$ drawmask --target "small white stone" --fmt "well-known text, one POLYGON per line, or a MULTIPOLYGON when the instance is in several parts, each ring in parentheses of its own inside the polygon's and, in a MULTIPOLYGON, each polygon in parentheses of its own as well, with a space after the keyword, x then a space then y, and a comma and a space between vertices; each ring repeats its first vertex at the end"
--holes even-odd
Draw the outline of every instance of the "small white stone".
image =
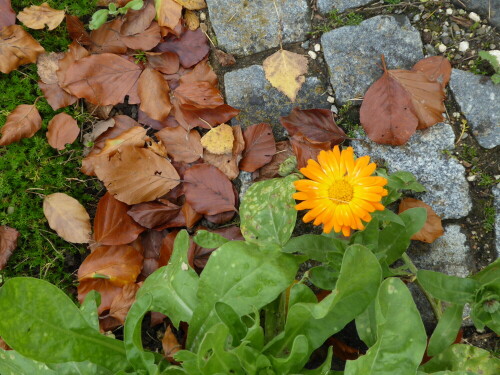
POLYGON ((445 21, 444 24, 445 26, 449 26, 449 22, 447 21, 445 21))
POLYGON ((470 182, 472 182, 476 180, 477 179, 477 175, 471 175, 467 177, 467 180, 470 182))
POLYGON ((205 21, 206 19, 206 14, 203 12, 202 11, 199 15, 200 22, 201 21, 205 21))
POLYGON ((448 15, 452 15, 453 13, 453 9, 449 8, 447 9, 446 10, 446 14, 448 15))
POLYGON ((476 13, 475 12, 471 12, 469 13, 469 17, 472 21, 476 22, 480 22, 481 20, 480 16, 476 13))
POLYGON ((331 104, 333 104, 335 101, 334 97, 330 96, 327 97, 327 102, 331 104))
POLYGON ((313 58, 313 60, 317 58, 317 56, 316 52, 312 51, 308 51, 308 55, 309 55, 312 60, 313 58))
POLYGON ((416 14, 413 18, 413 22, 418 22, 420 19, 421 18, 420 14, 416 14))
POLYGON ((464 41, 460 42, 460 43, 458 48, 460 52, 464 52, 468 50, 469 48, 469 42, 467 41, 464 41))
POLYGON ((461 116, 459 112, 454 112, 453 115, 453 117, 457 118, 461 118, 459 117, 461 116))
POLYGON ((331 108, 331 112, 335 113, 337 114, 338 112, 338 108, 334 105, 332 105, 331 108))
POLYGON ((314 50, 315 52, 319 52, 321 49, 321 45, 318 43, 314 45, 314 50))
POLYGON ((439 44, 438 46, 438 50, 442 53, 444 53, 447 49, 446 45, 442 44, 439 44))

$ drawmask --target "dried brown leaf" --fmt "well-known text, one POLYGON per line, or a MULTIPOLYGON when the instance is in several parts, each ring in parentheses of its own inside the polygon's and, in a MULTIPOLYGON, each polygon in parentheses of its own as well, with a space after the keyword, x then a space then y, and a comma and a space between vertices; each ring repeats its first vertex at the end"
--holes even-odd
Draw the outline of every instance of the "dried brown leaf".
POLYGON ((129 216, 133 218, 136 222, 145 227, 150 229, 162 226, 163 225, 177 216, 181 209, 181 207, 165 200, 161 200, 166 203, 156 202, 147 202, 134 205, 127 212, 129 216))
POLYGON ((276 145, 270 124, 261 123, 252 125, 244 130, 243 134, 245 142, 245 148, 242 159, 239 166, 242 171, 253 172, 270 162, 276 152, 276 145))
POLYGON ((70 144, 74 142, 80 133, 80 129, 75 119, 65 113, 59 113, 51 119, 48 125, 48 130, 46 134, 49 145, 58 150, 63 150, 66 146, 66 144, 70 144))
POLYGON ((187 27, 191 30, 193 31, 199 28, 200 24, 200 21, 196 13, 192 11, 188 10, 187 10, 184 15, 184 19, 187 27))
POLYGON ((167 153, 176 161, 190 163, 195 161, 203 156, 203 148, 201 144, 201 138, 198 132, 192 128, 189 132, 179 126, 174 128, 165 128, 159 131, 156 135, 163 143, 167 149, 167 153))
POLYGON ((18 141, 24 138, 30 138, 41 128, 42 120, 35 105, 27 105, 23 104, 16 107, 7 117, 6 123, 0 130, 2 135, 0 138, 0 146, 4 146, 18 141))
POLYGON ((220 65, 224 67, 233 65, 237 62, 236 61, 233 55, 218 49, 215 49, 214 53, 217 60, 220 64, 220 65))
POLYGON ((157 21, 160 26, 165 26, 171 29, 174 29, 178 23, 181 17, 182 13, 182 6, 173 0, 157 0, 155 1, 157 21))
POLYGON ((97 278, 95 279, 90 278, 80 281, 77 289, 78 293, 78 299, 81 305, 82 304, 88 292, 95 290, 100 293, 101 299, 101 303, 98 308, 98 314, 100 314, 106 310, 109 310, 114 299, 122 290, 122 286, 118 286, 106 279, 97 278))
POLYGON ((432 243, 438 238, 442 236, 444 232, 442 225, 441 219, 434 211, 432 207, 421 201, 417 199, 411 198, 406 198, 401 201, 399 208, 399 213, 403 212, 411 208, 422 207, 426 209, 427 213, 427 219, 422 229, 411 237, 412 240, 416 240, 421 241, 427 243, 432 243))
POLYGON ((141 101, 140 108, 145 113, 151 118, 158 121, 164 121, 168 116, 172 107, 169 94, 170 90, 168 83, 164 79, 162 73, 150 68, 146 68, 141 75, 138 82, 138 93, 141 101))
POLYGON ((176 2, 184 7, 189 10, 198 10, 206 8, 206 5, 205 0, 175 0, 176 2))
POLYGON ((3 270, 7 263, 10 257, 17 246, 17 241, 20 234, 16 229, 3 225, 0 228, 0 270, 3 270))
POLYGON ((19 25, 9 25, 0 30, 0 72, 7 74, 16 69, 22 65, 36 62, 38 56, 45 51, 39 43, 19 25))
POLYGON ((130 308, 135 301, 136 294, 140 287, 140 285, 135 283, 129 283, 124 286, 119 294, 115 296, 111 304, 109 314, 112 317, 116 319, 123 325, 125 322, 126 317, 130 308))
POLYGON ((9 0, 0 0, 0 30, 4 27, 9 26, 15 24, 16 20, 16 14, 13 10, 11 6, 11 1, 9 0))
POLYGON ((146 53, 147 61, 148 66, 164 74, 172 74, 176 73, 179 69, 179 64, 180 64, 178 55, 172 52, 165 52, 161 53, 151 52, 146 53))
POLYGON ((166 328, 166 331, 162 340, 162 345, 164 356, 168 361, 172 363, 176 363, 174 359, 174 354, 182 349, 182 347, 175 336, 172 332, 170 325, 166 328))
POLYGON ((194 31, 190 30, 185 31, 179 38, 174 35, 168 36, 165 40, 165 42, 159 44, 156 49, 160 52, 167 52, 165 51, 175 52, 179 56, 181 65, 185 68, 190 68, 198 63, 206 57, 210 50, 207 37, 205 35, 200 29, 194 31))
POLYGON ((55 29, 65 18, 65 10, 57 10, 50 7, 47 2, 40 5, 41 6, 34 5, 25 8, 20 12, 18 13, 17 18, 26 26, 33 29, 43 29, 47 25, 48 29, 51 30, 55 29))
POLYGON ((154 19, 156 15, 156 12, 153 1, 145 1, 145 4, 143 8, 139 10, 135 10, 129 9, 126 14, 120 32, 124 36, 128 36, 141 33, 142 32, 149 28, 154 19))
POLYGON ((429 80, 433 82, 437 82, 441 84, 442 88, 444 89, 450 80, 452 67, 448 59, 444 57, 440 56, 433 56, 420 60, 411 70, 423 72, 429 80))
POLYGON ((51 52, 49 53, 44 53, 38 56, 37 61, 37 72, 40 77, 41 81, 47 84, 51 84, 58 83, 58 78, 56 72, 59 68, 59 61, 66 55, 63 53, 57 53, 51 52))
POLYGON ((275 53, 265 59, 262 64, 266 78, 271 84, 274 87, 287 96, 292 102, 295 101, 297 95, 301 87, 305 81, 305 74, 307 73, 308 61, 306 57, 292 52, 280 49, 275 53))
POLYGON ((138 50, 148 51, 152 49, 157 46, 160 42, 162 38, 161 37, 160 27, 157 22, 153 22, 149 28, 144 31, 140 33, 126 36, 122 36, 121 39, 126 46, 131 49, 138 50))
POLYGON ((90 33, 90 38, 92 43, 89 50, 93 53, 109 53, 122 54, 127 51, 127 46, 123 41, 120 32, 122 26, 124 22, 122 18, 117 18, 113 20, 105 23, 100 27, 90 33))

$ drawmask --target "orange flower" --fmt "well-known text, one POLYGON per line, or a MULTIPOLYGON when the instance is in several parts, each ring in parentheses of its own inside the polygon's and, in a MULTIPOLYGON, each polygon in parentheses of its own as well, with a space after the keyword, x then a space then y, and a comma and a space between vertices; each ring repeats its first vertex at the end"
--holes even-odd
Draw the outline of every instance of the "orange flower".
POLYGON ((383 188, 388 182, 385 178, 377 176, 371 176, 376 168, 376 163, 370 163, 370 156, 364 156, 356 159, 352 147, 340 151, 339 147, 335 146, 333 150, 321 151, 318 156, 318 161, 308 159, 308 165, 300 170, 307 179, 299 180, 294 183, 298 192, 293 195, 295 199, 304 201, 294 207, 298 210, 309 209, 302 220, 307 223, 314 220, 313 225, 324 224, 324 233, 330 233, 333 228, 335 232, 342 232, 344 236, 349 236, 352 229, 363 230, 364 226, 362 222, 368 222, 372 219, 370 213, 385 208, 380 202, 382 198, 388 194, 387 190, 383 188))

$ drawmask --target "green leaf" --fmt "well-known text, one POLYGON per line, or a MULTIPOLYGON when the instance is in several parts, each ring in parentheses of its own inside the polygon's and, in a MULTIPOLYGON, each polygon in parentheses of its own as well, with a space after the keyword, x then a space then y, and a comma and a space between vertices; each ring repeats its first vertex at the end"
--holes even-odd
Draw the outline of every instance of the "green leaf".
POLYGON ((419 270, 417 274, 417 279, 425 290, 435 298, 448 302, 459 304, 463 304, 473 302, 475 293, 479 286, 477 281, 470 279, 447 275, 437 272, 425 270, 419 270))
POLYGON ((424 186, 419 183, 418 182, 412 173, 404 171, 399 171, 389 175, 387 173, 384 169, 377 170, 377 175, 384 177, 388 180, 388 184, 384 187, 388 190, 388 195, 382 199, 382 204, 386 206, 394 202, 400 198, 402 194, 401 193, 402 190, 411 190, 415 192, 422 192, 426 190, 424 186))
POLYGON ((244 237, 247 241, 260 244, 273 243, 283 247, 290 238, 296 223, 297 213, 295 209, 295 201, 291 195, 296 191, 293 182, 299 178, 295 175, 291 175, 284 178, 272 179, 255 183, 251 186, 245 194, 240 206, 241 230, 244 237))
POLYGON ((335 290, 319 303, 295 303, 289 310, 284 335, 269 344, 265 351, 278 357, 290 351, 292 343, 297 335, 305 335, 309 341, 309 348, 311 352, 322 345, 327 338, 340 330, 364 310, 375 297, 381 280, 381 270, 378 260, 370 250, 360 245, 353 245, 347 248, 342 264, 339 278, 335 290))
POLYGON ((115 3, 112 3, 108 4, 108 6, 109 14, 113 15, 116 14, 117 9, 117 5, 115 3))
POLYGON ((63 362, 81 362, 87 360, 113 371, 119 371, 127 366, 124 347, 122 342, 104 336, 97 332, 87 321, 82 313, 66 294, 53 285, 45 281, 32 278, 20 277, 7 280, 0 290, 0 309, 2 316, 0 320, 0 336, 15 350, 24 356, 38 361, 58 363, 63 362))
POLYGON ((299 253, 304 254, 311 259, 321 262, 334 264, 340 266, 341 261, 347 245, 345 241, 338 239, 330 238, 320 235, 307 234, 296 237, 290 239, 283 248, 283 252, 290 253, 299 253))
POLYGON ((232 346, 237 347, 245 336, 247 332, 247 328, 239 316, 232 307, 223 302, 216 302, 215 307, 216 313, 221 322, 222 322, 229 328, 229 333, 232 337, 232 346))
POLYGON ((142 9, 143 5, 144 5, 143 0, 133 0, 129 2, 122 8, 128 9, 137 10, 138 10, 142 9))
POLYGON ((440 371, 466 371, 475 375, 479 374, 484 375, 496 375, 500 373, 500 360, 494 357, 493 354, 487 351, 473 346, 462 344, 454 344, 437 356, 433 358, 428 362, 420 367, 420 370, 428 373, 432 373, 440 371))
POLYGON ((433 357, 437 355, 453 344, 456 338, 462 322, 462 317, 464 305, 451 304, 445 311, 443 315, 440 319, 429 341, 427 352, 428 356, 433 357))
POLYGON ((102 26, 107 20, 107 19, 109 12, 107 9, 103 9, 96 11, 92 16, 91 20, 89 23, 89 29, 91 30, 95 30, 102 26))
POLYGON ((500 258, 499 258, 477 273, 470 278, 475 280, 484 285, 493 282, 500 283, 500 258))
POLYGON ((203 230, 198 230, 193 238, 194 242, 200 246, 208 249, 217 248, 221 246, 225 243, 229 241, 229 240, 222 236, 216 233, 203 230))
POLYGON ((168 265, 160 268, 148 277, 137 293, 136 300, 147 294, 151 294, 153 299, 151 310, 161 312, 169 317, 175 327, 178 327, 180 321, 190 322, 193 312, 197 305, 197 299, 196 294, 198 287, 198 276, 195 271, 188 266, 187 252, 189 245, 189 236, 186 230, 183 230, 176 235, 173 252, 168 265))
POLYGON ((399 215, 386 208, 382 211, 376 211, 371 214, 372 216, 372 221, 374 217, 380 220, 380 222, 393 222, 400 225, 405 225, 405 223, 399 215))
POLYGON ((83 316, 89 325, 99 332, 99 318, 97 310, 101 302, 101 297, 99 293, 95 290, 91 290, 86 296, 83 303, 80 308, 81 313, 82 312, 83 316))
POLYGON ((309 269, 309 275, 310 281, 317 287, 321 289, 327 290, 331 290, 335 289, 335 286, 339 276, 339 271, 327 266, 319 266, 309 269))
POLYGON ((298 262, 294 256, 275 251, 264 251, 255 244, 238 241, 230 241, 222 246, 212 254, 201 275, 197 294, 199 301, 191 319, 187 342, 187 349, 196 350, 206 332, 219 321, 214 309, 216 302, 223 302, 232 307, 239 316, 247 315, 256 309, 261 308, 277 298, 292 282, 298 269, 298 262))
POLYGON ((355 320, 356 328, 358 335, 365 344, 369 347, 373 346, 377 340, 377 326, 375 306, 375 301, 373 301, 361 314, 357 316, 355 320))
POLYGON ((295 338, 291 347, 291 350, 287 357, 276 358, 272 356, 269 357, 274 369, 280 374, 292 374, 302 368, 301 364, 307 362, 310 354, 308 339, 303 335, 299 335, 295 337, 295 338))
POLYGON ((11 375, 9 374, 18 375, 24 374, 51 375, 57 375, 56 373, 43 363, 25 357, 13 350, 6 351, 0 348, 0 374, 11 375))
POLYGON ((301 283, 296 283, 298 284, 294 284, 290 290, 290 293, 288 303, 288 310, 294 305, 298 303, 317 303, 317 298, 313 291, 306 285, 301 283))
POLYGON ((117 374, 88 361, 83 362, 69 362, 57 364, 47 364, 48 367, 55 371, 56 375, 110 375, 117 374))
POLYGON ((500 62, 498 58, 489 51, 479 51, 479 57, 480 57, 485 60, 486 60, 490 63, 497 73, 500 73, 500 62))
POLYGON ((347 361, 344 375, 373 374, 388 375, 415 374, 425 352, 427 337, 423 324, 410 292, 406 286, 399 278, 388 278, 381 284, 375 304, 375 308, 377 328, 377 341, 363 356, 354 361, 347 361))

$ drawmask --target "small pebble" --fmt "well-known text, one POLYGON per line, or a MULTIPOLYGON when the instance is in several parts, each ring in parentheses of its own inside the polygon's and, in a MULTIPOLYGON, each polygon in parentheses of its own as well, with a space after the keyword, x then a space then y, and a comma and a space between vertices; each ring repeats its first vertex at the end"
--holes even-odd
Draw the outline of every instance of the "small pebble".
POLYGON ((315 52, 319 52, 321 49, 321 45, 318 43, 314 45, 314 50, 315 52))
POLYGON ((330 96, 327 97, 327 102, 331 104, 333 104, 335 101, 334 97, 330 96))
POLYGON ((480 16, 476 13, 475 12, 471 12, 469 13, 469 17, 472 21, 476 22, 480 22, 481 20, 480 16))
POLYGON ((461 43, 460 41, 459 47, 460 48, 458 48, 460 52, 464 52, 468 50, 469 48, 469 42, 467 41, 462 41, 461 43))
POLYGON ((446 14, 448 15, 452 15, 453 13, 453 9, 449 8, 447 9, 446 10, 446 14))
POLYGON ((470 182, 472 182, 476 180, 477 179, 477 175, 471 175, 467 177, 467 180, 470 182))
POLYGON ((315 60, 317 57, 317 56, 316 52, 312 51, 308 51, 308 55, 309 55, 311 59, 315 60))
POLYGON ((418 22, 420 19, 421 18, 419 14, 416 14, 413 18, 413 22, 418 22))
POLYGON ((463 9, 460 9, 459 12, 462 16, 463 15, 467 12, 463 9))
POLYGON ((495 50, 497 46, 494 44, 490 44, 489 48, 491 49, 489 50, 495 50))
POLYGON ((338 108, 334 105, 332 105, 331 108, 331 112, 335 113, 337 114, 338 112, 338 108))
POLYGON ((461 116, 459 112, 454 112, 453 115, 453 117, 457 118, 461 118, 459 117, 461 116))
POLYGON ((442 44, 439 44, 438 46, 438 50, 442 53, 444 53, 447 49, 446 45, 442 44))
POLYGON ((206 14, 203 12, 202 11, 199 15, 200 22, 201 21, 205 21, 206 19, 206 14))

